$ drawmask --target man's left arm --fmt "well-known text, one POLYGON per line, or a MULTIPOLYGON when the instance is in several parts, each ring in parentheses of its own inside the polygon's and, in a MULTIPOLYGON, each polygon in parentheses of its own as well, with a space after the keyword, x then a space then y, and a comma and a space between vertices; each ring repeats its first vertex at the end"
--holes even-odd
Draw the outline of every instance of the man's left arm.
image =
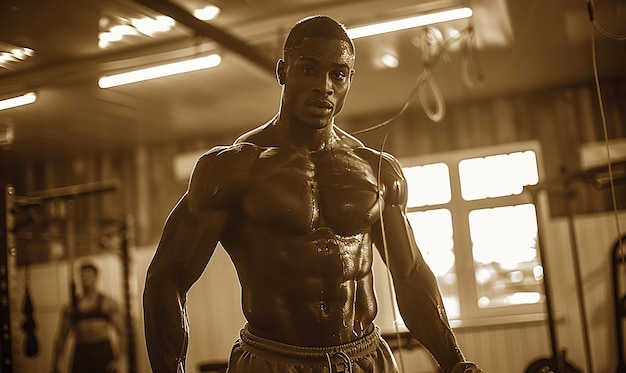
POLYGON ((400 166, 395 159, 387 155, 382 163, 381 181, 384 189, 384 202, 382 220, 374 229, 374 238, 376 246, 392 274, 399 310, 406 325, 412 336, 425 346, 438 362, 444 372, 448 373, 469 372, 483 372, 474 364, 466 361, 449 324, 436 278, 424 260, 416 244, 412 230, 406 215, 407 193, 407 185, 400 166))

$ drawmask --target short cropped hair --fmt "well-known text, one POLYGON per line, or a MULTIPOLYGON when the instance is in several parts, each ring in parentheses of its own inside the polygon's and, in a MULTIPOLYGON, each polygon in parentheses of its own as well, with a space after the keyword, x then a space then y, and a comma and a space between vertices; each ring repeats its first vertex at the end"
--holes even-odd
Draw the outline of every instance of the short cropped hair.
POLYGON ((96 265, 92 263, 88 262, 83 264, 80 266, 80 271, 87 270, 92 270, 97 276, 98 272, 98 269, 96 265))
POLYGON ((337 39, 344 41, 349 44, 352 54, 356 53, 353 41, 348 35, 345 26, 332 18, 324 15, 317 15, 302 19, 295 24, 290 31, 284 43, 283 53, 285 58, 290 50, 300 46, 305 38, 312 37, 319 37, 331 40, 337 39))

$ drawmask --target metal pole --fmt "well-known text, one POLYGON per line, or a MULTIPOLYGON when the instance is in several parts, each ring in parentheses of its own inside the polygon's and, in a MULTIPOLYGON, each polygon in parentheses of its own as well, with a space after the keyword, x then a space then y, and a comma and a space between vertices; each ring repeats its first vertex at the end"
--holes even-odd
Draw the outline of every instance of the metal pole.
POLYGON ((9 258, 15 250, 15 238, 13 233, 13 229, 15 224, 14 213, 14 189, 12 185, 6 186, 0 203, 2 211, 2 216, 0 219, 0 252, 0 315, 1 339, 0 343, 1 347, 1 372, 11 373, 13 370, 13 360, 11 333, 10 289, 9 282, 9 278, 11 274, 11 269, 9 258))

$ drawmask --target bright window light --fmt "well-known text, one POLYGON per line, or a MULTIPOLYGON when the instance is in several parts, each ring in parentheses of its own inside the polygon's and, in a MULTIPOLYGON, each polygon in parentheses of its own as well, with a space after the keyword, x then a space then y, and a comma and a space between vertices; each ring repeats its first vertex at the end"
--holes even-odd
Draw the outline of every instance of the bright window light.
POLYGON ((408 213, 407 217, 411 226, 413 227, 413 231, 417 245, 426 262, 437 278, 443 298, 446 311, 449 317, 456 318, 460 315, 458 292, 458 287, 455 264, 456 258, 454 251, 454 244, 452 220, 451 212, 447 209, 433 209, 435 210, 421 211, 408 213))
POLYGON ((221 56, 217 53, 202 57, 178 62, 156 66, 119 74, 102 77, 99 81, 99 88, 106 88, 133 83, 168 76, 204 69, 215 67, 221 63, 221 56))
POLYGON ((540 154, 538 144, 532 142, 446 153, 411 159, 402 164, 408 187, 407 219, 415 235, 415 242, 437 279, 448 316, 452 321, 456 320, 509 315, 526 315, 542 311, 544 275, 537 242, 538 225, 535 207, 526 193, 517 194, 524 186, 538 183, 540 154))
POLYGON ((459 170, 462 196, 466 200, 473 200, 518 194, 522 193, 524 186, 538 184, 538 172, 536 155, 532 150, 528 151, 495 155, 482 158, 465 159, 459 162, 459 170))
POLYGON ((30 92, 23 95, 7 99, 0 101, 0 110, 4 110, 28 104, 34 103, 37 97, 36 93, 30 92))
POLYGON ((479 298, 477 305, 481 308, 486 308, 539 303, 542 299, 541 295, 542 271, 536 247, 537 227, 535 208, 533 204, 523 204, 519 205, 473 210, 469 214, 470 233, 474 263, 477 294, 479 298))
POLYGON ((448 166, 444 163, 436 163, 420 166, 416 166, 403 168, 403 172, 407 180, 410 192, 408 198, 408 207, 416 207, 436 205, 450 202, 451 198, 451 192, 449 172, 448 166))
POLYGON ((473 257, 478 263, 485 264, 495 263, 507 269, 514 268, 518 263, 531 262, 537 259, 536 243, 537 225, 534 204, 524 204, 515 206, 506 206, 494 208, 474 210, 469 213, 470 231, 473 247, 473 257))
POLYGON ((381 34, 413 28, 419 27, 432 24, 467 18, 471 17, 473 13, 471 8, 464 7, 455 9, 400 19, 374 24, 352 28, 348 30, 348 35, 353 39, 381 34))

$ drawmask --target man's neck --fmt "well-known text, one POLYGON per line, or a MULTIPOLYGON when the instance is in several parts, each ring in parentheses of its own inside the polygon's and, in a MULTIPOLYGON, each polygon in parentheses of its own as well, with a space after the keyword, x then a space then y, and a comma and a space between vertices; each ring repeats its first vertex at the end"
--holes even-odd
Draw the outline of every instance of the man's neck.
POLYGON ((316 151, 328 149, 332 148, 332 143, 336 137, 333 123, 330 124, 322 128, 313 128, 305 124, 294 122, 296 121, 283 118, 279 115, 274 123, 281 129, 285 142, 292 146, 303 148, 305 148, 310 151, 316 151))

